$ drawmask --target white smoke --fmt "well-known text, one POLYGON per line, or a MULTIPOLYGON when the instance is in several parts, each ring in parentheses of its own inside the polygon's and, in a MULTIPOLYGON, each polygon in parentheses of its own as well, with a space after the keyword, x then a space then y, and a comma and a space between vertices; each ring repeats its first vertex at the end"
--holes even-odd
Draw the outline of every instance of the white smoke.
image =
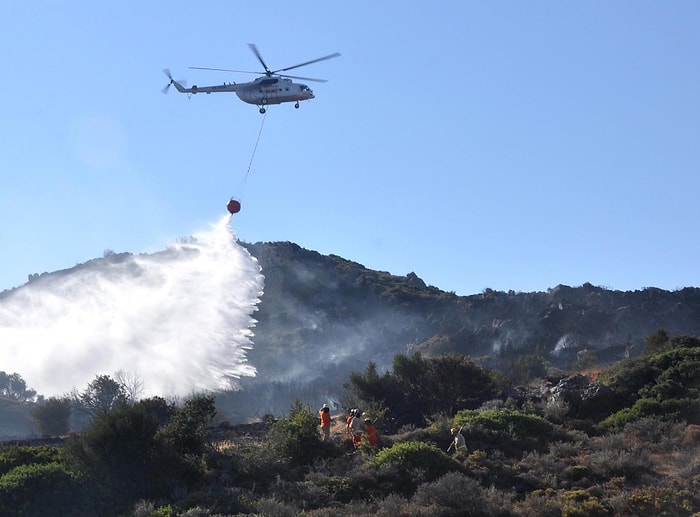
POLYGON ((115 375, 120 371, 138 377, 143 383, 142 396, 183 396, 202 391, 230 389, 241 376, 255 376, 255 368, 246 362, 246 351, 252 344, 253 314, 262 294, 264 279, 257 261, 237 241, 226 216, 190 242, 175 244, 165 251, 148 255, 115 255, 95 266, 89 263, 63 275, 55 274, 40 278, 13 292, 0 301, 0 370, 21 375, 29 387, 46 396, 64 394, 75 388, 82 390, 97 375, 115 375))
POLYGON ((552 352, 552 355, 559 356, 563 350, 573 347, 577 346, 578 342, 576 337, 568 333, 560 337, 555 346, 552 352))

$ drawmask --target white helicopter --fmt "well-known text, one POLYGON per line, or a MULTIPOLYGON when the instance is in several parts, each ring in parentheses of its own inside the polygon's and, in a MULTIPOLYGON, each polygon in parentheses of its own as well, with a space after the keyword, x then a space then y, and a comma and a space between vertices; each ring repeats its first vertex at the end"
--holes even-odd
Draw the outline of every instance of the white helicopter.
MULTIPOLYGON (((299 102, 315 98, 314 93, 306 84, 296 83, 291 79, 297 79, 320 82, 326 82, 326 80, 288 75, 279 73, 340 56, 340 53, 335 53, 296 65, 276 70, 270 70, 264 61, 256 45, 250 43, 249 46, 264 68, 264 75, 256 78, 252 82, 238 83, 223 83, 222 85, 198 87, 196 84, 188 89, 183 81, 176 81, 172 77, 168 68, 163 70, 170 81, 162 91, 166 94, 172 84, 178 92, 190 94, 204 93, 233 92, 244 102, 258 106, 261 114, 265 113, 267 104, 279 104, 287 102, 295 102, 294 107, 299 108, 299 102)), ((190 69, 259 74, 260 72, 200 67, 189 67, 190 69)))

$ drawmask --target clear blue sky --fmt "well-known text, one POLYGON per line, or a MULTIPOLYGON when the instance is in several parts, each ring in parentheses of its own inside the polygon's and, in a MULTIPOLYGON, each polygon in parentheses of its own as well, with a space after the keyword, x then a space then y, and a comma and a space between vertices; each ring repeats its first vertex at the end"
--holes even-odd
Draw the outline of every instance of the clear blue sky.
POLYGON ((669 289, 700 285, 698 222, 700 144, 700 1, 369 2, 194 2, 152 1, 97 2, 5 2, 0 9, 0 61, 3 91, 0 100, 0 290, 24 284, 28 274, 59 270, 101 256, 106 249, 136 253, 156 251, 219 220, 229 196, 240 194, 243 208, 232 223, 239 238, 246 241, 291 241, 324 254, 336 254, 371 268, 402 275, 412 271, 439 288, 467 296, 485 288, 534 292, 558 285, 588 283, 628 291, 651 286, 669 289), (262 118, 256 107, 242 103, 232 94, 197 95, 163 94, 165 66, 191 86, 250 80, 252 76, 192 70, 188 65, 257 70, 260 66, 246 44, 256 43, 270 68, 279 69, 334 52, 343 57, 289 72, 328 79, 327 84, 309 83, 318 97, 296 110, 289 104, 270 107, 249 178, 242 184, 262 118))

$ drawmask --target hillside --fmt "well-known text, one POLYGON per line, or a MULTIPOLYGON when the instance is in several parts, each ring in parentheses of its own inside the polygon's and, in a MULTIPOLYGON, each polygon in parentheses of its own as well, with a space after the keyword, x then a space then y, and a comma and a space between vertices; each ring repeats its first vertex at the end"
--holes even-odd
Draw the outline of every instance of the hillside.
MULTIPOLYGON (((255 317, 258 321, 248 359, 257 369, 257 377, 240 379, 243 391, 225 396, 222 405, 230 408, 232 422, 267 413, 284 414, 295 397, 314 403, 325 400, 340 402, 350 372, 364 370, 370 360, 381 370, 389 368, 395 354, 419 351, 428 357, 450 352, 468 355, 491 367, 506 370, 520 355, 535 354, 544 358, 550 368, 569 370, 586 350, 594 350, 595 363, 606 364, 641 352, 645 337, 662 328, 670 335, 700 335, 700 288, 688 287, 674 292, 651 288, 623 293, 587 284, 577 287, 560 285, 543 292, 526 293, 485 290, 477 295, 459 296, 427 285, 413 272, 403 276, 371 270, 335 255, 323 255, 288 242, 241 243, 260 262, 266 285, 255 317)), ((39 285, 84 269, 98 270, 131 254, 109 254, 60 272, 30 275, 32 285, 39 285)), ((0 305, 10 292, 0 293, 0 305)))
POLYGON ((352 357, 362 362, 369 358, 380 363, 391 359, 395 353, 419 350, 429 355, 453 351, 476 356, 502 356, 517 352, 537 352, 551 356, 553 361, 567 367, 580 350, 595 349, 611 361, 622 358, 627 348, 634 355, 648 335, 661 327, 671 334, 700 334, 700 288, 689 288, 671 292, 650 287, 632 292, 614 291, 588 284, 578 287, 559 285, 544 292, 522 293, 487 290, 471 296, 457 296, 426 285, 415 273, 399 276, 372 270, 334 255, 325 256, 290 243, 257 243, 245 245, 259 261, 266 279, 265 291, 257 318, 256 349, 251 355, 274 376, 288 376, 289 370, 285 360, 283 369, 272 359, 280 347, 302 352, 314 364, 323 350, 325 363, 336 363, 352 357))
MULTIPOLYGON (((498 516, 563 515, 692 515, 699 510, 700 412, 697 408, 700 340, 700 289, 690 287, 671 292, 651 288, 624 293, 586 284, 578 287, 561 286, 535 293, 489 291, 463 297, 428 286, 413 272, 402 277, 369 269, 335 255, 326 256, 291 243, 244 244, 258 260, 266 279, 248 359, 257 369, 257 376, 239 378, 240 390, 195 396, 175 403, 158 397, 127 400, 106 396, 101 410, 76 426, 73 419, 86 395, 109 395, 110 391, 84 392, 60 414, 61 400, 31 402, 18 386, 0 388, 0 495, 0 515, 465 515, 465 508, 477 508, 472 514, 498 516), (363 443, 356 450, 344 431, 348 407, 358 408, 377 425, 378 445, 363 443), (321 443, 317 408, 324 402, 331 404, 334 423, 328 443, 321 443), (445 454, 457 429, 464 434, 467 449, 445 454), (50 439, 23 439, 40 435, 38 425, 50 439)), ((142 274, 126 254, 110 254, 70 269, 31 277, 26 298, 35 305, 42 296, 55 296, 65 277, 81 274, 90 281, 118 272, 122 275, 142 274)), ((0 310, 10 310, 11 292, 0 293, 0 310)), ((172 261, 167 251, 158 255, 166 265, 172 261)), ((121 275, 109 288, 123 286, 121 275)))
POLYGON ((382 369, 389 368, 395 354, 419 351, 428 357, 455 351, 476 358, 486 365, 504 370, 520 355, 541 354, 552 367, 569 370, 585 350, 593 350, 598 361, 604 365, 640 353, 645 337, 662 328, 670 335, 700 335, 700 289, 688 287, 677 291, 666 291, 651 287, 631 292, 614 291, 588 284, 577 287, 559 285, 544 292, 524 293, 487 290, 470 296, 458 296, 427 285, 413 272, 400 276, 373 270, 334 255, 325 256, 288 242, 244 244, 259 261, 266 279, 265 290, 256 318, 259 322, 255 331, 255 346, 248 356, 259 370, 256 379, 243 379, 243 385, 250 390, 262 383, 267 384, 265 396, 256 399, 256 404, 266 404, 271 413, 284 412, 290 405, 283 395, 294 387, 296 393, 336 398, 350 371, 363 370, 371 360, 382 369), (270 380, 277 382, 277 391, 270 391, 270 380))

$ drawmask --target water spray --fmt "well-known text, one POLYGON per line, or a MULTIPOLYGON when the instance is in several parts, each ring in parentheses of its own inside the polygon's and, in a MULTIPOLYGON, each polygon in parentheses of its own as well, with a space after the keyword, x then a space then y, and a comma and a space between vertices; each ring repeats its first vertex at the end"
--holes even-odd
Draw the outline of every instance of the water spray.
POLYGON ((45 396, 61 396, 74 388, 83 389, 97 375, 127 372, 143 381, 143 396, 186 396, 196 392, 235 389, 237 378, 256 375, 255 367, 246 362, 246 352, 252 345, 252 329, 256 322, 253 316, 262 294, 264 280, 257 260, 238 244, 227 215, 206 231, 157 253, 144 255, 116 254, 82 264, 71 271, 45 275, 14 291, 0 301, 0 370, 20 374, 30 387, 45 396))

